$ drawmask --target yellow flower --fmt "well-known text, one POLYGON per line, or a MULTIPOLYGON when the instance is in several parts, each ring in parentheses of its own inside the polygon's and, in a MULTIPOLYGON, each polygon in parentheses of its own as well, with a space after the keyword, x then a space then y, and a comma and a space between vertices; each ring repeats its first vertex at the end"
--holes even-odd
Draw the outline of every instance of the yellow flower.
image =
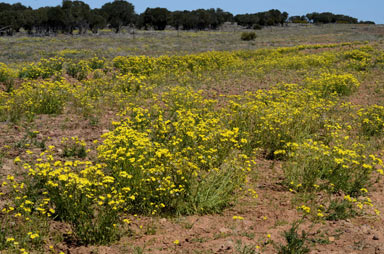
POLYGON ((31 234, 30 237, 32 239, 34 239, 40 236, 36 233, 37 234, 31 234))
POLYGON ((172 242, 176 245, 179 245, 180 243, 180 241, 178 240, 176 240, 172 242))

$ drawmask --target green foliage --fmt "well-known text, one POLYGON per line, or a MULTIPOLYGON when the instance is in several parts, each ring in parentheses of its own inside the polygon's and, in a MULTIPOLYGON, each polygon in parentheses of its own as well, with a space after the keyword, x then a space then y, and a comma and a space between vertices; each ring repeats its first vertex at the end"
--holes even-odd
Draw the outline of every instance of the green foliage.
POLYGON ((352 203, 347 200, 337 201, 339 200, 332 200, 329 205, 326 212, 327 214, 325 218, 327 220, 333 221, 344 220, 349 218, 354 217, 358 214, 357 213, 354 208, 352 203))
POLYGON ((309 140, 298 144, 294 143, 288 144, 292 151, 287 162, 283 166, 288 184, 299 191, 309 192, 319 188, 326 190, 331 193, 342 191, 348 194, 358 195, 362 188, 366 187, 369 182, 370 176, 374 167, 381 161, 373 155, 365 156, 365 146, 358 143, 345 143, 343 138, 338 139, 334 138, 332 145, 327 145, 319 141, 309 140))
POLYGON ((123 120, 115 124, 116 128, 111 132, 104 135, 105 140, 99 148, 99 159, 107 164, 119 184, 123 188, 129 188, 134 197, 128 195, 126 201, 132 204, 129 208, 132 212, 151 213, 161 212, 180 213, 208 213, 222 210, 233 198, 233 192, 239 188, 245 179, 242 163, 246 156, 236 153, 236 149, 240 149, 241 145, 237 141, 238 129, 227 129, 216 114, 207 110, 211 102, 202 98, 200 94, 179 88, 172 91, 164 97, 162 104, 167 105, 164 110, 155 105, 150 109, 136 108, 128 109, 123 120), (178 105, 177 97, 185 98, 178 105), (193 100, 198 106, 194 107, 193 100))
POLYGON ((120 235, 119 227, 116 226, 120 221, 120 213, 124 207, 123 194, 117 191, 114 186, 109 184, 114 179, 109 177, 104 176, 100 170, 103 165, 93 165, 92 162, 82 161, 68 161, 64 163, 60 161, 52 161, 52 151, 50 150, 43 153, 41 161, 45 163, 39 163, 35 165, 23 165, 29 169, 29 175, 24 180, 22 184, 26 185, 24 192, 26 196, 34 203, 43 200, 48 207, 44 209, 49 212, 54 217, 59 220, 69 223, 72 227, 75 240, 83 244, 106 244, 118 239, 120 235), (51 206, 51 210, 47 209, 51 206))
POLYGON ((122 0, 115 0, 117 1, 107 3, 105 4, 101 7, 101 11, 104 15, 106 18, 107 22, 111 27, 115 29, 116 33, 120 32, 121 27, 133 23, 135 13, 134 10, 134 6, 130 3, 126 1, 122 0))
POLYGON ((62 156, 65 157, 76 157, 84 159, 87 156, 86 145, 85 141, 81 140, 80 141, 78 137, 72 137, 69 139, 67 138, 63 138, 61 142, 63 145, 63 152, 62 156))
POLYGON ((384 132, 384 107, 379 105, 373 105, 360 109, 357 113, 359 118, 360 128, 362 133, 367 136, 379 136, 383 134, 384 132))
POLYGON ((101 59, 97 57, 95 57, 91 58, 88 62, 88 66, 93 70, 99 69, 103 69, 105 66, 105 59, 103 58, 101 59))
POLYGON ((80 62, 70 62, 66 67, 66 71, 70 76, 79 80, 82 80, 86 78, 90 70, 88 61, 82 60, 78 61, 80 62))
POLYGON ((251 152, 257 148, 263 149, 267 158, 271 159, 276 158, 283 158, 287 155, 286 144, 295 141, 303 140, 319 130, 324 124, 324 115, 334 107, 335 101, 321 99, 312 91, 307 89, 303 89, 299 86, 294 84, 283 84, 285 85, 276 86, 269 90, 260 90, 254 93, 248 93, 244 96, 232 97, 233 99, 229 101, 230 105, 228 115, 230 116, 228 120, 231 126, 239 128, 240 132, 240 138, 245 138, 247 142, 244 146, 247 152, 251 152))
POLYGON ((24 115, 31 117, 35 114, 57 114, 62 113, 68 97, 70 89, 70 84, 64 81, 49 82, 47 81, 42 81, 40 82, 30 82, 24 83, 17 89, 11 93, 11 98, 7 100, 4 106, 5 113, 11 121, 15 121, 19 119, 24 115))
POLYGON ((241 40, 245 41, 249 41, 257 39, 255 38, 257 37, 255 32, 243 32, 241 35, 241 40))
POLYGON ((170 18, 170 11, 169 11, 165 8, 147 8, 143 14, 142 15, 143 20, 146 27, 152 27, 156 30, 163 30, 166 28, 168 21, 170 18))
POLYGON ((240 241, 242 240, 238 240, 235 247, 236 253, 241 254, 256 254, 256 247, 257 246, 244 244, 240 241))
POLYGON ((351 74, 344 74, 340 75, 327 73, 323 73, 318 79, 307 78, 306 82, 306 86, 310 89, 320 92, 323 97, 329 96, 335 93, 340 96, 344 96, 351 95, 360 85, 359 81, 351 74))
POLYGON ((39 139, 38 136, 39 132, 37 131, 33 131, 28 128, 26 131, 26 133, 21 140, 20 140, 14 145, 18 148, 26 148, 30 146, 31 145, 38 147, 43 150, 45 150, 46 146, 45 142, 47 141, 44 139, 39 139))
POLYGON ((0 62, 0 84, 2 84, 5 86, 5 90, 6 92, 10 92, 12 89, 15 77, 16 76, 14 72, 4 64, 0 62))
POLYGON ((61 75, 62 73, 63 66, 65 61, 63 58, 59 57, 54 57, 47 59, 43 59, 39 62, 30 64, 29 66, 22 68, 22 69, 19 73, 19 77, 21 78, 32 79, 42 78, 44 79, 49 78, 55 75, 61 75))
POLYGON ((286 245, 281 245, 277 247, 278 254, 305 254, 310 252, 310 249, 306 246, 308 241, 307 235, 305 231, 303 230, 301 234, 301 235, 297 232, 300 224, 299 222, 295 222, 288 231, 284 231, 284 236, 286 241, 286 245))
POLYGON ((344 54, 344 58, 348 60, 347 65, 349 67, 355 70, 362 71, 366 70, 369 67, 374 65, 372 54, 368 51, 371 51, 363 48, 361 49, 357 49, 345 52, 344 54))

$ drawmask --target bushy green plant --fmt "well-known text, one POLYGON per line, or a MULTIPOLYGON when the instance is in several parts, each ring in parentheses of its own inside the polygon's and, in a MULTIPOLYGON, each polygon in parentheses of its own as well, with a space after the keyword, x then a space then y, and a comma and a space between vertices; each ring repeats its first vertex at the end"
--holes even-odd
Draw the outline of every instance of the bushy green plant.
POLYGON ((308 239, 306 233, 303 229, 301 235, 297 232, 300 223, 298 222, 294 222, 288 231, 284 231, 284 236, 286 241, 286 245, 281 245, 277 248, 278 254, 305 254, 310 252, 310 250, 307 246, 308 239))
POLYGON ((88 62, 88 66, 93 70, 99 69, 103 69, 105 66, 105 59, 103 58, 101 59, 97 57, 95 57, 91 58, 88 62))
POLYGON ((5 86, 5 90, 6 92, 10 92, 12 89, 15 77, 16 76, 14 71, 9 68, 5 64, 0 62, 0 84, 2 84, 5 86))
POLYGON ((77 80, 82 80, 86 78, 90 70, 88 61, 82 60, 81 60, 77 62, 71 62, 67 64, 66 70, 67 74, 74 78, 79 79, 77 80))
POLYGON ((323 97, 329 96, 334 93, 340 96, 344 96, 352 94, 360 85, 359 81, 351 74, 345 74, 337 75, 339 74, 322 73, 319 79, 307 78, 306 82, 306 86, 310 89, 315 90, 320 92, 323 97))
POLYGON ((359 118, 360 128, 363 134, 367 136, 378 136, 384 134, 384 107, 379 105, 373 105, 360 109, 357 113, 359 118))
POLYGON ((22 194, 33 202, 32 204, 43 201, 46 205, 42 211, 48 212, 58 220, 69 223, 73 229, 73 234, 76 240, 83 244, 106 244, 118 239, 120 234, 118 224, 120 221, 120 215, 124 208, 124 193, 118 191, 114 185, 114 178, 109 176, 104 175, 102 171, 103 165, 85 161, 68 161, 64 162, 58 161, 53 161, 53 152, 50 150, 43 153, 39 163, 32 165, 25 164, 24 167, 29 170, 29 175, 25 178, 22 184, 26 184, 22 194))
POLYGON ((332 200, 329 205, 329 206, 326 211, 327 214, 325 218, 327 220, 335 221, 340 220, 344 220, 353 217, 357 215, 357 213, 354 208, 352 203, 346 200, 338 201, 340 200, 332 200))
POLYGON ((241 35, 241 40, 245 41, 249 41, 257 39, 255 38, 257 37, 255 32, 243 32, 241 35))
POLYGON ((363 48, 363 47, 359 49, 356 49, 344 52, 344 58, 348 60, 347 62, 347 66, 355 70, 362 71, 366 70, 369 67, 374 65, 375 63, 371 60, 373 59, 371 50, 368 48, 363 48))
POLYGON ((63 146, 63 152, 62 156, 65 157, 72 157, 85 158, 87 154, 86 148, 86 144, 84 140, 81 140, 77 137, 72 137, 69 139, 67 138, 63 138, 61 142, 63 146))
POLYGON ((4 108, 10 120, 14 121, 20 119, 25 114, 29 115, 38 114, 58 114, 62 112, 69 96, 71 88, 71 85, 64 81, 48 82, 50 81, 44 81, 40 82, 27 82, 22 84, 18 89, 14 90, 9 98, 5 103, 4 108))
POLYGON ((366 155, 365 146, 358 143, 351 143, 347 144, 336 140, 334 140, 332 145, 327 145, 321 142, 310 140, 298 144, 294 143, 287 144, 292 148, 289 160, 284 164, 283 168, 289 185, 299 191, 309 192, 318 189, 323 189, 332 193, 342 191, 348 194, 357 195, 361 193, 361 189, 367 186, 369 182, 370 176, 375 166, 382 162, 373 155, 366 155))
POLYGON ((220 211, 235 197, 234 192, 243 184, 247 164, 243 164, 247 157, 238 153, 243 143, 238 141, 238 128, 227 128, 217 113, 209 110, 210 101, 203 99, 202 94, 179 88, 164 94, 162 101, 163 109, 155 105, 147 109, 139 107, 127 109, 122 120, 115 124, 116 128, 103 136, 105 140, 98 148, 100 160, 106 163, 121 187, 131 188, 132 196, 128 195, 127 202, 131 203, 133 212, 146 212, 154 213, 158 212, 181 213, 206 213, 220 211))
POLYGON ((174 116, 167 121, 163 111, 158 110, 152 113, 140 108, 129 110, 128 117, 117 124, 115 130, 104 135, 105 140, 102 145, 98 148, 100 160, 106 163, 121 187, 130 188, 132 195, 127 197, 127 202, 132 203, 133 212, 141 212, 202 213, 220 210, 233 198, 233 193, 241 184, 244 179, 243 168, 238 163, 239 157, 231 151, 239 145, 236 140, 237 130, 226 129, 212 113, 195 112, 188 110, 178 110, 174 116))
POLYGON ((54 58, 45 59, 41 59, 40 62, 34 63, 31 64, 26 67, 22 68, 22 69, 19 73, 19 77, 22 78, 33 79, 42 78, 44 79, 49 78, 55 75, 61 75, 65 61, 63 58, 59 57, 52 57, 54 58))
POLYGON ((330 100, 326 100, 319 98, 318 94, 308 89, 302 89, 299 85, 293 84, 286 84, 274 87, 268 91, 260 90, 254 93, 249 93, 244 96, 233 97, 230 104, 228 115, 229 117, 228 122, 231 126, 239 128, 240 138, 245 138, 247 142, 244 146, 248 153, 256 148, 260 148, 264 150, 267 158, 282 158, 287 155, 286 144, 290 142, 295 142, 306 139, 319 130, 324 124, 324 115, 334 107, 335 102, 330 100))

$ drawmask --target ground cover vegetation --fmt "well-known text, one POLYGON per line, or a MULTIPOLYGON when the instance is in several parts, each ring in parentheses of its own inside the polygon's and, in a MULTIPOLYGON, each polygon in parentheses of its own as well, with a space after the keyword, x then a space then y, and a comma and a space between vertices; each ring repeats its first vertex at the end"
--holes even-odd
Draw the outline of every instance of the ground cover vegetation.
POLYGON ((346 252, 351 244, 356 252, 380 248, 380 231, 374 231, 368 240, 350 229, 346 236, 339 232, 351 219, 358 223, 382 225, 380 211, 383 207, 382 197, 384 108, 382 104, 383 85, 378 78, 384 67, 384 53, 382 41, 355 41, 351 42, 320 44, 304 44, 291 47, 234 50, 155 56, 117 56, 109 59, 96 56, 77 58, 59 52, 54 56, 27 63, 8 62, 0 64, 0 119, 1 123, 0 156, 0 251, 7 253, 52 253, 103 250, 125 253, 195 253, 231 252, 236 253, 307 253, 312 250, 329 251, 327 244, 346 252), (215 225, 196 234, 187 234, 194 229, 199 230, 210 218, 215 225), (235 244, 224 245, 221 239, 231 239, 235 244), (273 203, 276 198, 289 203, 273 203), (331 234, 330 225, 339 226, 331 234))

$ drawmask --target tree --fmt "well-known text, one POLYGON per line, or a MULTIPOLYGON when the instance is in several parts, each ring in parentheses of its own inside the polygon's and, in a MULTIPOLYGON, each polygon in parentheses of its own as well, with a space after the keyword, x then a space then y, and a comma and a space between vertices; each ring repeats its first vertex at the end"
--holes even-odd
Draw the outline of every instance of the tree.
POLYGON ((134 10, 134 6, 130 3, 126 1, 122 0, 115 0, 115 1, 111 3, 107 3, 102 6, 101 10, 104 16, 111 28, 115 29, 115 32, 118 33, 121 29, 121 27, 133 23, 134 16, 135 14, 134 10))
POLYGON ((50 32, 57 33, 64 30, 68 21, 64 11, 60 6, 55 6, 57 7, 49 7, 47 11, 47 16, 48 20, 47 21, 48 29, 50 32))
POLYGON ((72 34, 74 29, 79 29, 79 34, 82 34, 86 32, 89 27, 89 21, 91 13, 91 11, 89 5, 81 1, 73 1, 65 0, 64 2, 63 0, 62 8, 65 14, 66 19, 65 20, 65 30, 72 34))
POLYGON ((175 11, 171 13, 169 21, 169 24, 177 30, 179 30, 183 23, 183 21, 184 13, 181 11, 175 11))
POLYGON ((1 31, 5 31, 7 35, 12 35, 17 32, 23 27, 24 22, 24 18, 23 11, 31 9, 19 3, 17 3, 12 5, 4 3, 0 3, 0 27, 1 31))
POLYGON ((152 27, 156 30, 164 30, 166 27, 171 17, 170 12, 165 8, 147 8, 144 13, 143 16, 144 25, 146 28, 151 27, 152 27))
POLYGON ((95 9, 90 12, 89 20, 89 27, 93 33, 98 33, 98 30, 103 28, 107 25, 107 21, 106 20, 99 9, 95 9))

